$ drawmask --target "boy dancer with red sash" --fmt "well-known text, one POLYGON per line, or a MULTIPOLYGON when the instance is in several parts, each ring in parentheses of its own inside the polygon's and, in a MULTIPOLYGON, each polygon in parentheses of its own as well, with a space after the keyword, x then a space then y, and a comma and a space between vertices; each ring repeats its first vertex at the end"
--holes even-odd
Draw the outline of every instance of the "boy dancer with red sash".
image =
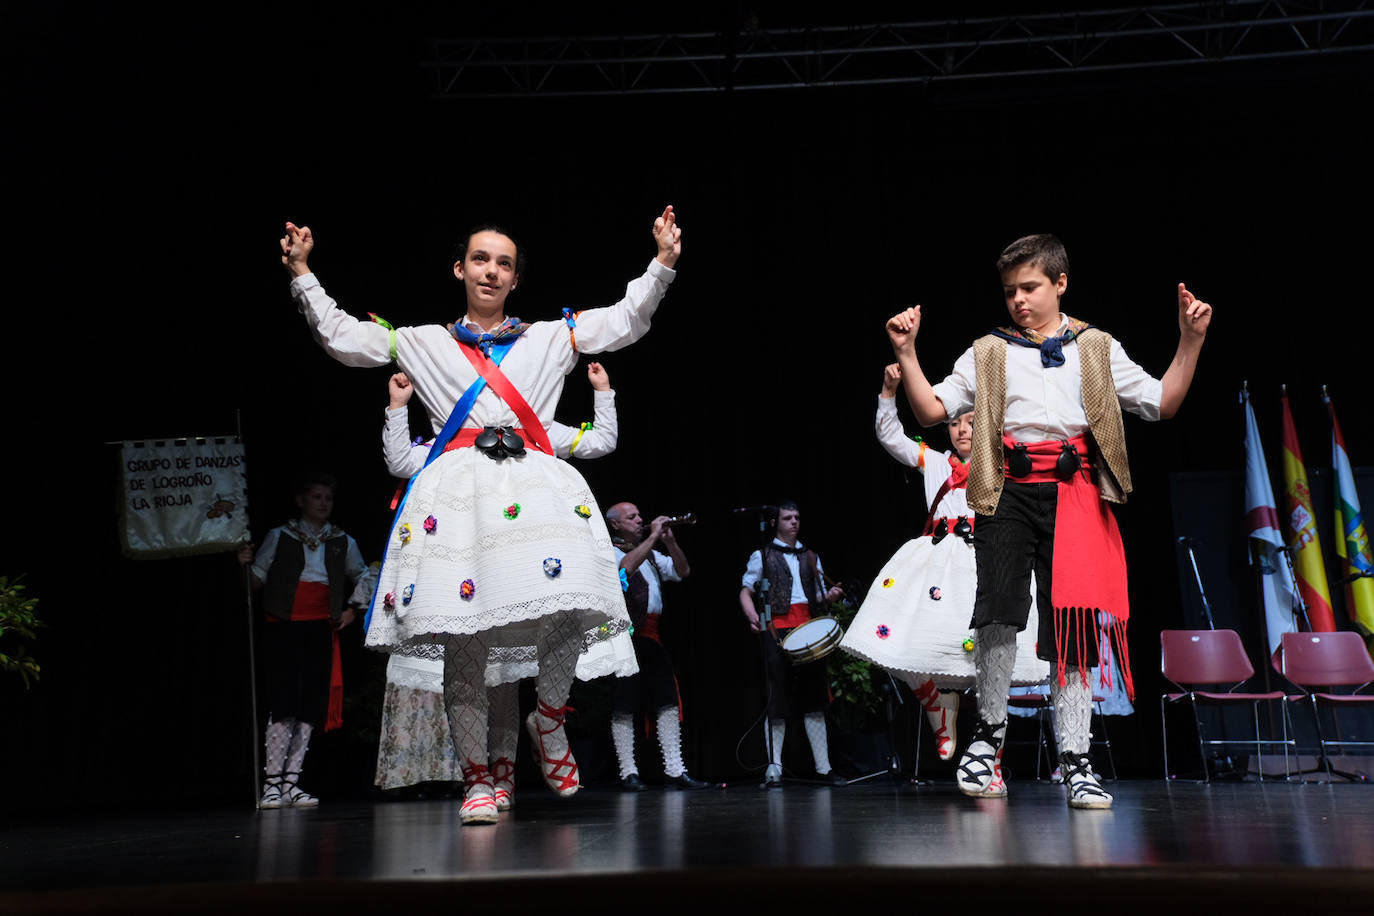
POLYGON ((974 434, 967 497, 976 516, 978 584, 973 617, 979 722, 957 770, 960 791, 977 797, 1006 797, 1000 766, 1010 679, 1016 653, 1016 634, 1026 627, 1033 571, 1040 609, 1038 656, 1055 663, 1050 679, 1064 779, 1072 808, 1108 808, 1113 800, 1093 776, 1088 759, 1092 691, 1086 673, 1099 660, 1098 643, 1108 639, 1133 697, 1125 635, 1128 607, 1124 555, 1115 519, 1105 502, 1124 502, 1131 489, 1121 417, 1122 407, 1148 420, 1173 417, 1188 391, 1213 310, 1179 283, 1177 293, 1180 342, 1164 378, 1156 380, 1130 359, 1110 335, 1058 310, 1068 282, 1066 252, 1057 237, 1042 234, 1020 238, 1005 249, 997 263, 1012 324, 982 337, 960 357, 948 378, 932 387, 914 352, 921 314, 919 305, 892 317, 886 325, 910 403, 921 423, 931 426, 973 408, 974 434), (1098 610, 1111 622, 1100 627, 1098 610))

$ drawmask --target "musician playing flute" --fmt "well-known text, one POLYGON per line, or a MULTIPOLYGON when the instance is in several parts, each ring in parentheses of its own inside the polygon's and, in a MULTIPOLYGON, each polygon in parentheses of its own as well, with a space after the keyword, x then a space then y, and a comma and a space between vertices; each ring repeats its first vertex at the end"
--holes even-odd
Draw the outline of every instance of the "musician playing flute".
POLYGON ((838 584, 825 591, 823 572, 819 557, 799 541, 800 515, 797 502, 789 500, 778 505, 774 538, 761 557, 760 550, 752 553, 742 580, 739 602, 750 626, 762 642, 768 688, 769 763, 765 775, 765 786, 782 787, 782 755, 787 719, 794 706, 800 708, 817 775, 824 782, 842 786, 848 781, 831 770, 824 710, 830 701, 825 664, 794 665, 783 653, 780 642, 794 628, 827 613, 826 605, 844 594, 838 584), (776 637, 765 630, 753 592, 764 574, 770 582, 769 605, 776 637))
POLYGON ((611 727, 623 791, 644 791, 647 787, 639 775, 634 753, 634 717, 638 713, 653 717, 663 759, 665 787, 681 789, 701 789, 708 784, 689 775, 681 755, 681 701, 669 655, 662 642, 659 625, 663 610, 663 583, 681 581, 690 574, 690 565, 674 534, 669 516, 659 516, 647 524, 635 504, 621 501, 606 510, 607 525, 626 588, 626 603, 634 630, 631 638, 640 673, 617 679, 611 727))

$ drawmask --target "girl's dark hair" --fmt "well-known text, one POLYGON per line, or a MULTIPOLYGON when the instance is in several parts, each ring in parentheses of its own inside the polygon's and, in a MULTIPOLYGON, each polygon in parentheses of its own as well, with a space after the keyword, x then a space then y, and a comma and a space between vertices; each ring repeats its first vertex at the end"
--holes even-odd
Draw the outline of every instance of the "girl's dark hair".
POLYGON ((503 235, 510 239, 515 245, 516 253, 515 273, 523 279, 526 267, 526 258, 524 246, 507 230, 494 224, 483 224, 473 228, 453 247, 453 264, 465 260, 471 238, 475 235, 482 232, 491 232, 503 235))

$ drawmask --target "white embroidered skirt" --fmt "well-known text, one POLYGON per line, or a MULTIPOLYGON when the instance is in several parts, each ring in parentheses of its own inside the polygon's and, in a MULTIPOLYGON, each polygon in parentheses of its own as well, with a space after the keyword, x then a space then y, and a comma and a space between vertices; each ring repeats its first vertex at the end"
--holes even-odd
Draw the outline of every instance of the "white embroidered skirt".
MULTIPOLYGON (((840 645, 853 654, 888 670, 915 688, 932 678, 940 689, 964 688, 974 684, 974 653, 965 648, 965 640, 976 640, 977 632, 969 628, 976 591, 976 567, 973 547, 951 534, 935 544, 928 535, 905 543, 877 575, 840 645)), ((1032 606, 1028 626, 1017 636, 1017 654, 1012 683, 1025 686, 1046 680, 1049 663, 1036 658, 1037 610, 1032 606)))
POLYGON ((543 618, 560 611, 577 610, 585 631, 584 650, 627 630, 629 623, 615 560, 605 522, 584 479, 569 463, 529 450, 524 457, 495 461, 471 447, 443 453, 416 477, 387 546, 366 641, 370 647, 388 649, 410 644, 443 642, 448 635, 484 633, 490 648, 514 666, 510 675, 488 673, 488 683, 499 683, 537 673, 537 658, 533 651, 543 618))

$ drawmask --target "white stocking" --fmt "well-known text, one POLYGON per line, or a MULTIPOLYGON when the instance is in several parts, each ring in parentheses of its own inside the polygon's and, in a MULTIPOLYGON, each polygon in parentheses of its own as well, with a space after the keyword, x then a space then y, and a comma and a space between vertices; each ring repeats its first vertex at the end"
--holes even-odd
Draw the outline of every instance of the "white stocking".
POLYGON ((815 769, 819 775, 827 775, 831 769, 828 753, 828 741, 825 717, 823 712, 814 712, 805 714, 804 721, 805 729, 812 751, 815 769))
POLYGON ((519 682, 512 682, 488 688, 488 736, 489 756, 492 764, 501 759, 513 762, 517 753, 519 730, 519 682))
POLYGON ((280 778, 284 771, 295 719, 287 719, 279 722, 269 722, 266 730, 265 743, 265 767, 264 771, 267 776, 280 778))
POLYGON ((450 636, 445 645, 444 660, 444 698, 453 744, 460 765, 465 771, 477 766, 485 773, 488 760, 488 692, 484 682, 487 648, 483 634, 450 636))
POLYGON ((997 725, 1006 721, 1007 715, 1007 702, 1016 656, 1016 637, 1018 632, 1016 626, 1003 624, 989 624, 978 629, 975 638, 975 676, 980 718, 989 725, 997 725))
POLYGON ((665 775, 671 778, 681 776, 686 772, 681 753, 681 745, 679 712, 677 706, 668 706, 659 710, 656 725, 659 742, 663 757, 665 775))
POLYGON ((1092 700, 1091 686, 1084 682, 1084 670, 1069 665, 1065 672, 1066 686, 1059 686, 1059 677, 1050 677, 1050 694, 1055 713, 1054 719, 1059 752, 1085 756, 1089 753, 1092 700))
POLYGON ((303 761, 307 753, 309 741, 314 728, 308 723, 297 721, 292 735, 291 744, 286 761, 285 772, 298 775, 302 772, 303 761))
POLYGON ((632 714, 624 713, 614 713, 611 722, 611 733, 622 779, 637 773, 637 768, 634 757, 634 718, 632 714))
POLYGON ((786 726, 785 720, 770 720, 769 724, 772 742, 772 756, 770 762, 773 767, 781 768, 786 726))
POLYGON ((560 710, 565 707, 576 669, 576 663, 581 652, 583 631, 577 611, 563 611, 544 618, 537 646, 539 661, 539 672, 536 684, 536 692, 539 700, 548 706, 560 710))

